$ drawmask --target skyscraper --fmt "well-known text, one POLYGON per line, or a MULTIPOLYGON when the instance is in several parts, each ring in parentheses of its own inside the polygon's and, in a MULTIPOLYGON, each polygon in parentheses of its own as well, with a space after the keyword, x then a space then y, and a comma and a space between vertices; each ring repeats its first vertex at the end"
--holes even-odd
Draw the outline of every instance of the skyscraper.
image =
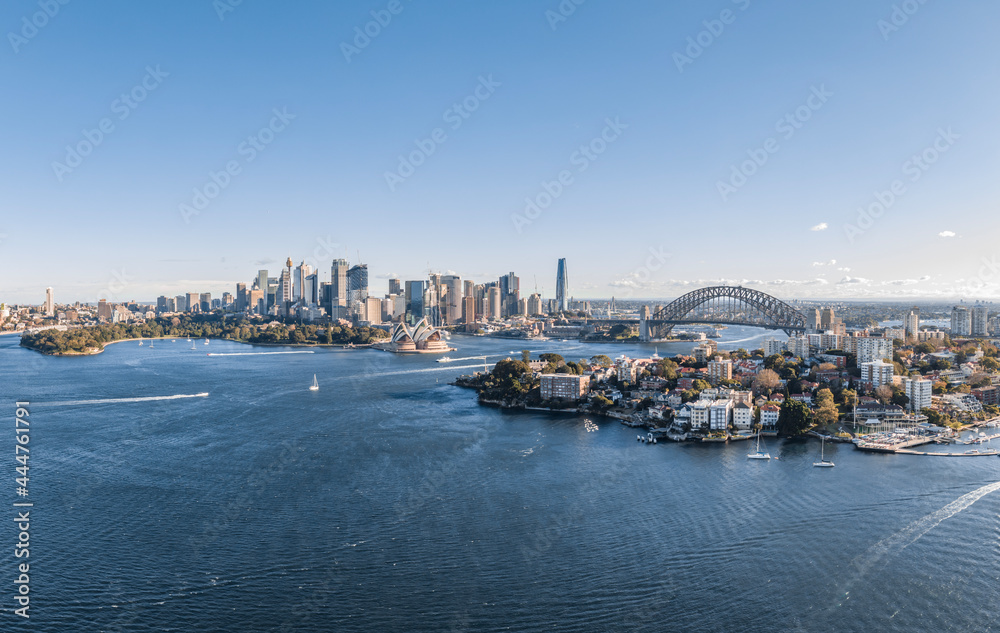
POLYGON ((53 289, 52 287, 46 287, 45 310, 45 316, 54 316, 55 314, 54 304, 53 289))
POLYGON ((976 304, 972 309, 971 316, 971 336, 984 337, 988 335, 988 306, 976 304))
POLYGON ((388 294, 393 295, 397 295, 401 293, 401 280, 397 278, 393 278, 388 280, 389 287, 388 294))
POLYGON ((970 336, 972 331, 972 315, 968 309, 964 306, 954 306, 951 316, 951 334, 953 337, 958 336, 970 336))
POLYGON ((348 302, 352 315, 361 316, 363 319, 364 304, 368 297, 368 272, 367 265, 363 264, 359 264, 350 268, 347 272, 347 284, 348 302))
POLYGON ((918 336, 919 328, 919 307, 914 306, 904 319, 905 336, 909 338, 911 337, 915 338, 918 336))
POLYGON ((558 310, 565 312, 568 308, 567 300, 568 288, 568 281, 566 259, 562 258, 558 260, 556 286, 556 301, 558 310))
POLYGON ((235 307, 236 312, 243 312, 247 311, 249 300, 249 295, 247 291, 245 283, 237 283, 237 287, 235 301, 236 302, 235 307))
POLYGON ((293 283, 293 301, 297 301, 303 304, 307 304, 311 302, 311 293, 308 293, 305 288, 307 277, 312 274, 312 267, 303 261, 300 265, 295 268, 293 283))
POLYGON ((502 318, 501 288, 496 286, 488 288, 488 306, 486 316, 492 319, 498 319, 502 318))
POLYGON ((519 289, 519 278, 512 272, 499 278, 499 286, 501 298, 501 318, 516 315, 518 311, 519 289))
POLYGON ((200 309, 200 298, 198 293, 187 293, 186 298, 186 308, 188 312, 198 312, 200 309))
POLYGON ((346 317, 348 284, 347 278, 348 268, 348 262, 344 259, 334 259, 331 266, 331 296, 330 313, 333 319, 346 317))
POLYGON ((201 293, 199 296, 199 300, 200 308, 201 312, 210 312, 212 308, 211 303, 211 293, 201 293))
POLYGON ((404 286, 405 314, 404 319, 408 324, 413 325, 423 318, 424 314, 424 294, 428 286, 426 281, 421 280, 417 281, 406 281, 404 286))
POLYGON ((461 278, 456 275, 446 275, 442 277, 442 284, 446 289, 446 294, 445 299, 447 308, 445 318, 447 325, 453 325, 459 323, 462 318, 463 306, 462 302, 463 296, 463 286, 461 278))

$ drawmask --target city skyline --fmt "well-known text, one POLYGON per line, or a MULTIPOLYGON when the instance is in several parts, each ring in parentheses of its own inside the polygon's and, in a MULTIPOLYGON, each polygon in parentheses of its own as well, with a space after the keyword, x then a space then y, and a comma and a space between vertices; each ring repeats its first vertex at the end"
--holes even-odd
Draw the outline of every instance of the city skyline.
POLYGON ((21 34, 23 20, 38 10, 35 4, 5 5, 0 15, 11 34, 6 71, 13 94, 2 110, 9 134, 4 163, 9 220, 0 231, 0 266, 19 274, 4 287, 6 302, 38 302, 40 289, 53 285, 63 300, 95 301, 100 292, 126 285, 117 298, 150 297, 197 288, 219 293, 287 254, 329 249, 319 267, 360 251, 374 278, 420 279, 431 269, 475 279, 493 279, 513 268, 554 296, 550 259, 562 255, 573 259, 574 297, 668 297, 724 280, 795 298, 979 298, 1000 296, 1000 256, 989 238, 1000 222, 992 211, 999 131, 993 122, 994 87, 987 70, 998 57, 989 33, 968 27, 1000 16, 1000 7, 980 1, 952 8, 926 3, 912 15, 894 16, 893 3, 847 2, 834 11, 791 4, 775 6, 740 1, 665 7, 646 1, 624 8, 587 2, 563 16, 559 7, 523 2, 472 8, 453 2, 424 6, 406 4, 385 26, 370 26, 386 5, 332 6, 309 2, 280 9, 256 5, 148 8, 66 5, 30 38, 21 34), (50 255, 39 259, 35 242, 43 235, 50 255), (95 36, 116 44, 99 50, 87 45, 95 36), (490 38, 476 35, 484 20, 494 25, 490 38))

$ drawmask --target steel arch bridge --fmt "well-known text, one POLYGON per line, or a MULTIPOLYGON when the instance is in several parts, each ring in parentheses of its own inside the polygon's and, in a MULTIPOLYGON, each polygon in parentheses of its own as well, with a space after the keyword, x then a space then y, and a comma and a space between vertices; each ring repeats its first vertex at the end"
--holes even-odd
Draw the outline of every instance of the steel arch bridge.
POLYGON ((645 321, 646 325, 642 332, 648 338, 661 338, 667 336, 675 325, 703 323, 752 326, 785 331, 788 335, 806 330, 806 317, 790 305, 772 296, 750 288, 727 286, 716 286, 698 289, 682 296, 658 311, 645 321))

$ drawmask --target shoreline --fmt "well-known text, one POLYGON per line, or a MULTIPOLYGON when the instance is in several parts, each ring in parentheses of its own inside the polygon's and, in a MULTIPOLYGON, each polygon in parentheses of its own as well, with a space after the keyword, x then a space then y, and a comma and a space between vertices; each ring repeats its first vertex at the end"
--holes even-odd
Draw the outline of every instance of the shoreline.
MULTIPOLYGON (((49 353, 26 346, 24 348, 44 356, 57 357, 75 357, 94 356, 102 353, 108 345, 125 342, 163 340, 186 340, 193 337, 179 336, 163 336, 157 337, 127 338, 106 342, 98 349, 91 348, 84 352, 67 352, 49 353)), ((370 349, 374 343, 361 344, 337 343, 328 344, 324 343, 257 343, 226 338, 208 337, 208 340, 225 341, 254 346, 275 347, 306 347, 310 348, 319 347, 328 347, 332 348, 339 347, 346 349, 370 349)), ((198 337, 199 340, 206 337, 198 337)))

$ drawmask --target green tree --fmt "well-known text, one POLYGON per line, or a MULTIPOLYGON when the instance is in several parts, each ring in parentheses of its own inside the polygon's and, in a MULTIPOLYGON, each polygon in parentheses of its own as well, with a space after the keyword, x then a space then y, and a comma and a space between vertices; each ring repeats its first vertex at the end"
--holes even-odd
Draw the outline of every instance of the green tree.
POLYGON ((596 364, 600 366, 605 368, 609 367, 613 364, 611 359, 606 355, 601 354, 593 356, 590 360, 592 364, 596 364))
POLYGON ((785 436, 796 436, 805 432, 809 427, 809 409, 802 403, 787 397, 780 410, 777 425, 777 430, 780 435, 785 436))
POLYGON ((833 394, 830 389, 825 388, 819 390, 816 395, 816 402, 817 406, 814 415, 817 423, 825 426, 836 422, 839 418, 839 412, 834 403, 834 399, 833 394))
POLYGON ((531 359, 531 354, 530 350, 522 350, 521 354, 522 356, 522 361, 526 363, 529 363, 531 359))

